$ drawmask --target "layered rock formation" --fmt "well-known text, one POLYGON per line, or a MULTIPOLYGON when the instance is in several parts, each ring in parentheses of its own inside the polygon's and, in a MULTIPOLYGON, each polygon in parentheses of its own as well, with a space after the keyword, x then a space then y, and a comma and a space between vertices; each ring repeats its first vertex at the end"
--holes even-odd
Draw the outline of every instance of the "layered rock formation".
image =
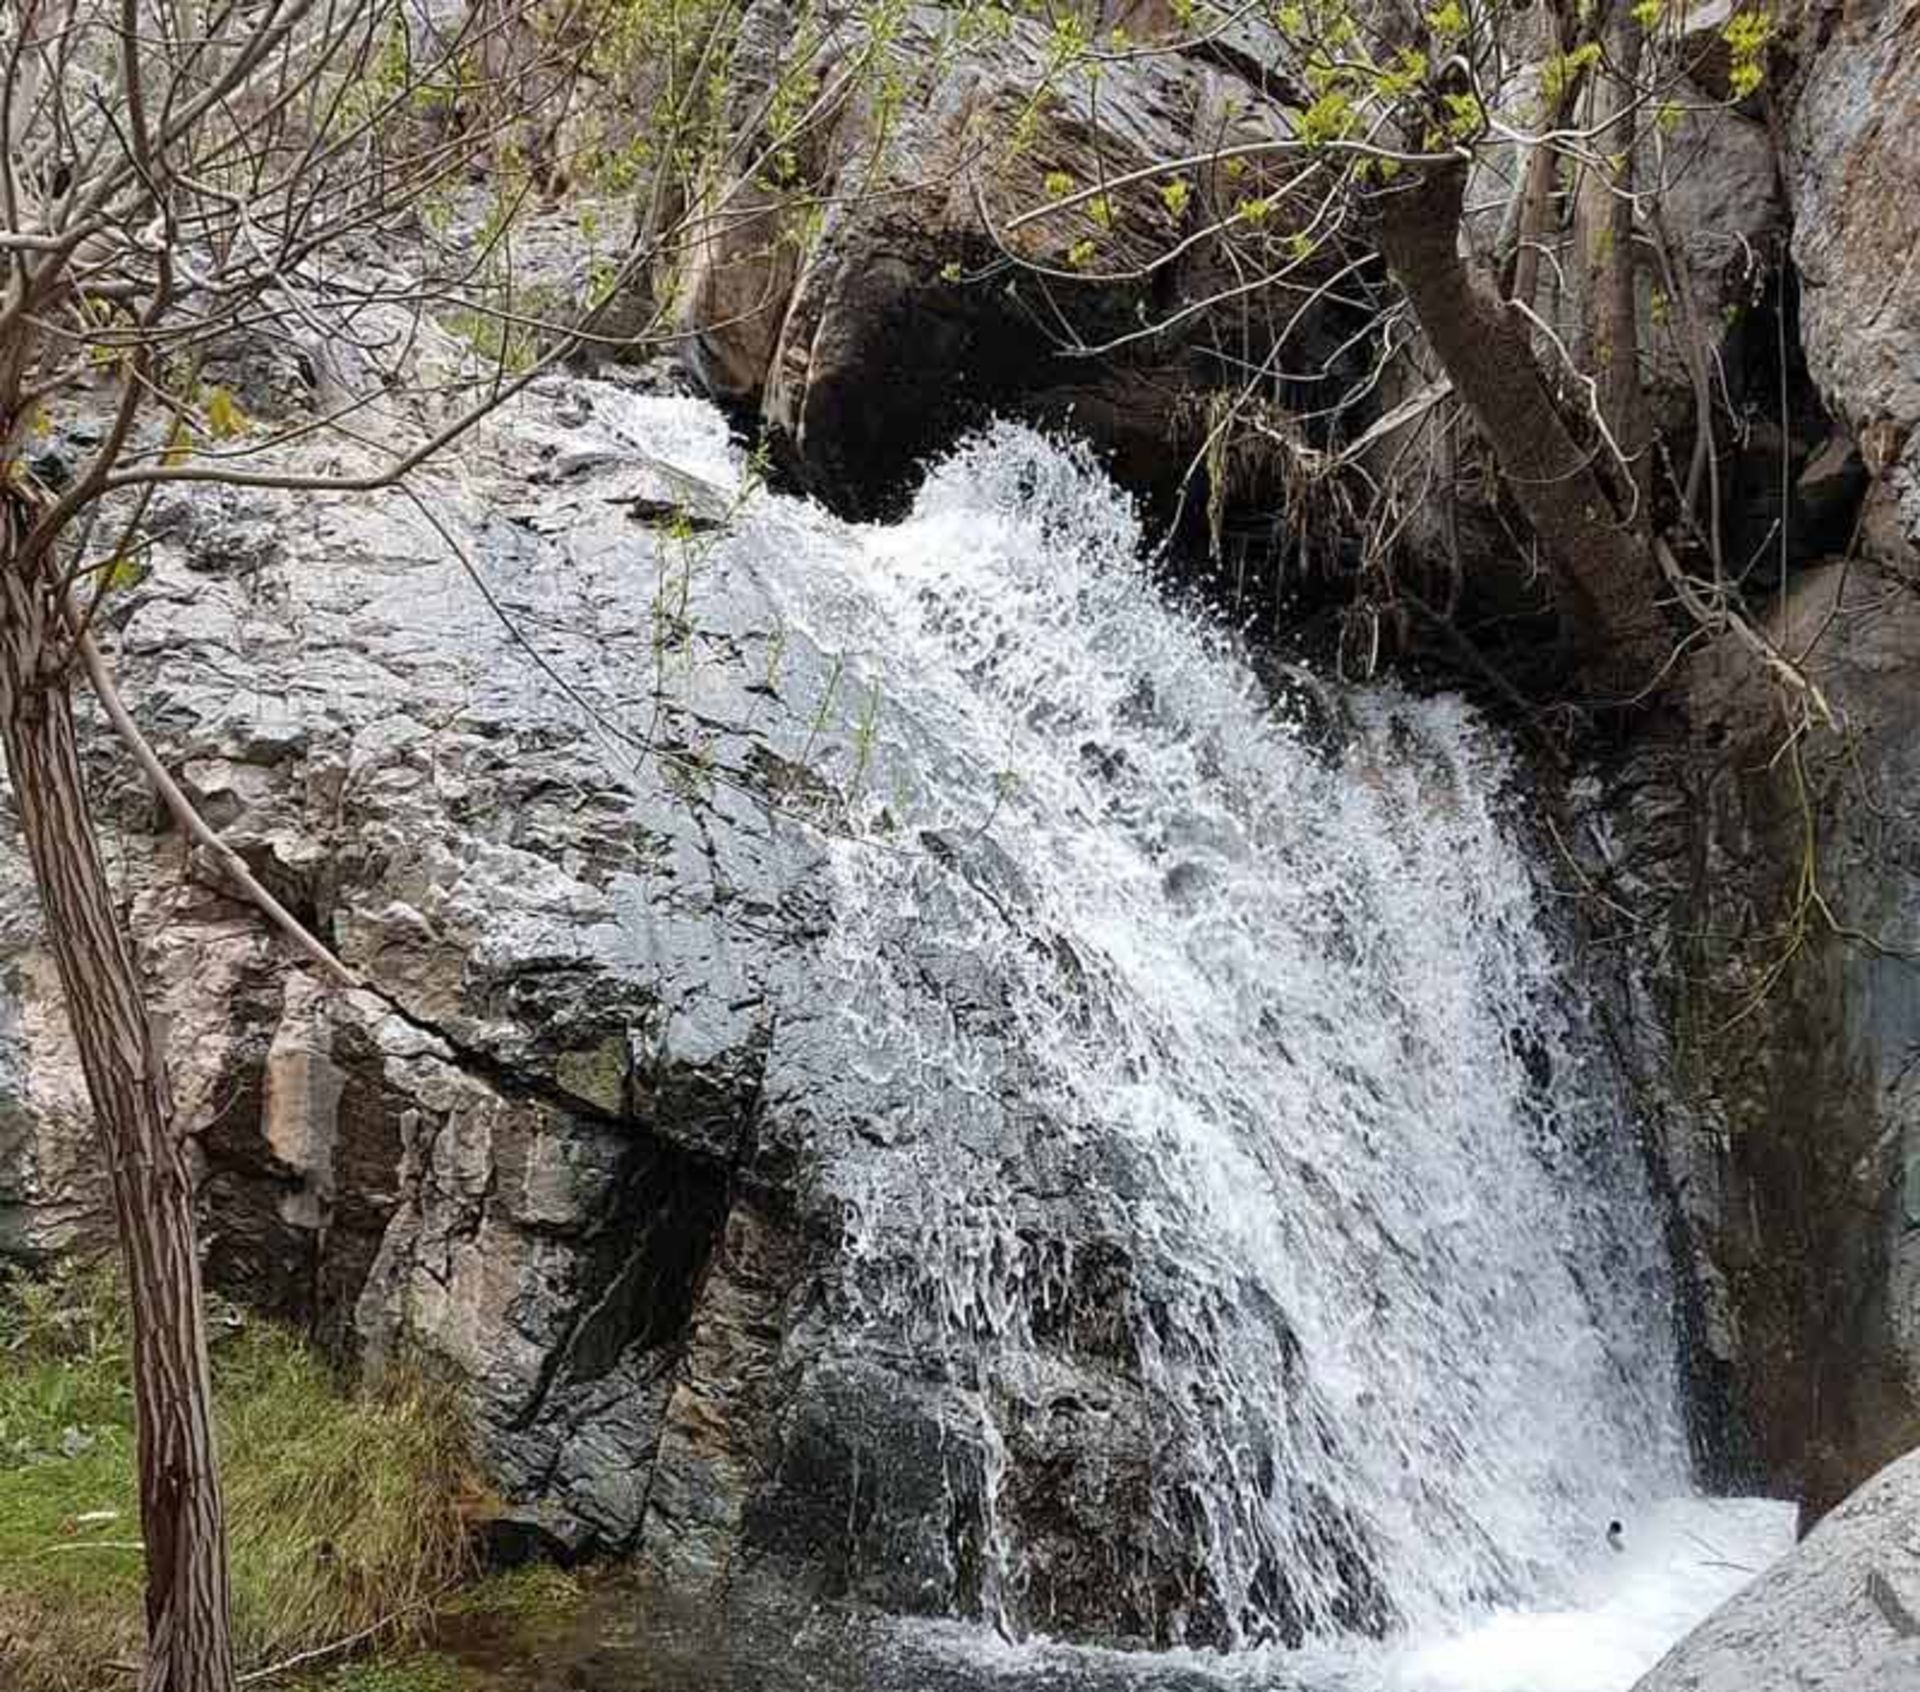
MULTIPOLYGON (((1665 451, 1684 469, 1704 388, 1741 421, 1715 448, 1723 548, 1759 613, 1795 577, 1771 628, 1822 691, 1775 690, 1748 650, 1721 650, 1695 665, 1610 783, 1586 868, 1627 895, 1626 934, 1642 963, 1631 1029, 1676 1206, 1676 1243, 1697 1289, 1688 1328, 1709 1470, 1724 1481, 1792 1487, 1815 1516, 1920 1433, 1920 1354, 1914 1351, 1906 1056, 1920 1038, 1909 1008, 1912 885, 1906 711, 1920 519, 1920 210, 1909 162, 1920 113, 1920 37, 1911 2, 1814 10, 1786 20, 1761 97, 1642 126, 1641 180, 1665 183, 1640 285, 1649 397, 1665 451)), ((817 265, 739 266, 742 232, 697 275, 690 321, 714 325, 703 371, 720 391, 757 404, 829 494, 864 502, 897 471, 894 395, 918 416, 952 419, 977 402, 1048 409, 1057 367, 997 292, 941 275, 944 258, 976 266, 983 208, 1044 205, 1051 170, 1079 185, 1090 177, 1085 88, 1063 88, 1026 132, 1030 154, 970 146, 1013 91, 1035 87, 1045 43, 1017 30, 907 98, 897 139, 874 166, 888 212, 840 211, 821 234, 817 265), (775 304, 751 328, 712 287, 745 276, 775 304), (995 372, 991 384, 951 407, 973 370, 995 372), (929 332, 960 313, 965 333, 929 332)), ((1102 81, 1109 171, 1190 151, 1190 112, 1239 109, 1249 134, 1286 134, 1298 107, 1284 43, 1229 34, 1204 50, 1144 57, 1102 81)), ((1178 412, 1134 364, 1156 341, 1096 365, 1119 408, 1074 413, 1137 482, 1161 472, 1127 449, 1142 415, 1155 427, 1178 412)), ((1467 571, 1497 576, 1508 542, 1470 496, 1410 517, 1407 536, 1470 551, 1467 571)), ((1723 7, 1691 7, 1682 25, 1702 101, 1729 101, 1723 7)), ((1113 323, 1165 302, 1062 277, 1048 284, 1066 311, 1113 323)), ((1163 208, 1119 195, 1113 241, 1131 259, 1167 246, 1163 208)), ((1508 189, 1489 167, 1469 237, 1497 259, 1508 189)), ((1071 233, 1045 221, 1023 225, 1019 258, 1047 265, 1071 233)), ((1548 272, 1539 309, 1570 338, 1580 302, 1548 272)), ((862 152, 830 146, 807 169, 829 181, 862 152)), ((1419 369, 1389 371, 1380 405, 1418 389, 1419 369)), ((1194 366, 1181 383, 1201 393, 1218 377, 1194 366)), ((1180 291, 1200 296, 1209 278, 1178 273, 1180 291)))
MULTIPOLYGON (((148 728, 212 821, 366 980, 358 993, 324 992, 161 829, 133 773, 104 748, 94 769, 121 885, 168 1020, 176 1088, 205 1154, 211 1274, 369 1361, 423 1354, 464 1377, 516 1528, 566 1552, 639 1545, 674 1592, 717 1589, 745 1554, 807 1586, 896 1610, 993 1612, 1105 1639, 1215 1642, 1245 1633, 1211 1575, 1208 1524, 1155 1498, 1166 1450, 1140 1340, 1189 1285, 1178 1244, 1127 1242, 1123 1214, 1138 1171, 951 1082, 930 1108, 1027 1170, 1011 1230, 1062 1317, 1029 1336, 999 1445, 980 1426, 982 1384, 886 1306, 912 1243, 889 1237, 871 1278, 836 1269, 854 1218, 818 1169, 844 1150, 902 1139, 900 1100, 820 1031, 832 831, 853 791, 885 781, 837 658, 785 624, 751 567, 698 541, 731 518, 726 496, 652 464, 614 388, 555 383, 478 455, 468 488, 424 507, 196 494, 157 507, 153 574, 116 607, 115 646, 148 728), (1008 1596, 998 1531, 1021 1537, 1027 1587, 1008 1596), (662 512, 692 512, 691 535, 646 539, 662 512)), ((1696 124, 1666 217, 1700 311, 1749 305, 1785 192, 1808 375, 1768 440, 1766 499, 1786 480, 1793 582, 1772 628, 1819 689, 1772 693, 1736 653, 1713 655, 1679 688, 1684 711, 1611 770, 1581 845, 1585 885, 1618 901, 1639 967, 1624 999, 1697 1293, 1692 1340, 1724 1474, 1796 1486, 1816 1513, 1920 1433, 1920 1143, 1914 1139, 1920 817, 1913 812, 1914 539, 1920 532, 1920 231, 1907 159, 1920 110, 1920 39, 1911 2, 1812 29, 1782 149, 1748 116, 1696 124), (1864 560, 1805 571, 1858 521, 1864 560)), ((1097 142, 1077 82, 1002 156, 1048 48, 1036 25, 961 43, 913 13, 930 66, 883 126, 856 109, 798 175, 844 189, 821 228, 794 230, 778 176, 697 255, 684 294, 702 378, 773 425, 807 482, 855 511, 886 507, 917 456, 1001 405, 1089 429, 1135 484, 1165 490, 1190 464, 1218 378, 1214 324, 1095 361, 1065 356, 1223 285, 1215 254, 1131 276, 1178 237, 1182 213, 1150 189, 1004 232, 1019 255, 1063 274, 1007 291, 982 225, 1134 165, 1274 132, 1273 42, 1234 36, 1105 72, 1097 142), (1078 274, 1068 252, 1096 232, 1108 280, 1078 274)), ((99 1239, 103 1195, 23 864, 0 861, 0 1250, 32 1256, 99 1239)), ((1013 1068, 1005 982, 941 928, 1014 934, 1022 878, 975 831, 925 841, 924 882, 882 949, 1013 1068)), ((1328 1579, 1251 1558, 1264 1636, 1295 1638, 1310 1621, 1377 1630, 1392 1614, 1365 1529, 1316 1499, 1303 1509, 1328 1579)), ((1663 415, 1682 428, 1692 374, 1655 338, 1663 415)), ((777 55, 783 12, 756 7, 742 64, 777 55)), ((1330 353, 1349 325, 1332 304, 1306 339, 1330 353)), ((1337 1449, 1343 1430, 1303 1411, 1301 1442, 1337 1449)), ((1273 1309, 1270 1348, 1288 1377, 1294 1333, 1273 1309)), ((1750 361, 1733 326, 1714 345, 1736 374, 1750 361)), ((1774 533, 1760 493, 1746 536, 1774 533)), ((1120 783, 1111 746, 1081 749, 1120 783)))
POLYGON ((1817 49, 1791 118, 1782 166, 1794 213, 1792 258, 1800 286, 1803 341, 1808 367, 1832 411, 1851 430, 1873 484, 1861 520, 1861 540, 1910 580, 1920 569, 1920 267, 1920 186, 1912 166, 1912 137, 1920 120, 1920 10, 1909 0, 1884 5, 1820 14, 1817 49))
POLYGON ((1813 1519, 1880 1465, 1920 1440, 1916 1335, 1916 1198, 1911 1055, 1920 1036, 1914 955, 1920 917, 1911 678, 1920 655, 1920 604, 1903 581, 1863 562, 1831 565, 1800 578, 1767 632, 1785 651, 1803 654, 1813 693, 1759 682, 1746 655, 1724 650, 1695 668, 1685 700, 1688 728, 1630 756, 1602 803, 1588 870, 1616 905, 1602 920, 1645 991, 1626 1038, 1637 1045, 1702 1301, 1695 1339, 1718 1484, 1789 1488, 1813 1519))
MULTIPOLYGON (((116 645, 146 725, 208 818, 370 986, 343 996, 290 967, 252 914, 162 831, 139 779, 100 743, 98 802, 168 1034, 176 1098, 204 1153, 210 1279, 369 1361, 420 1350, 470 1381, 481 1434, 507 1494, 545 1499, 560 1544, 627 1543, 645 1510, 648 1457, 675 1411, 673 1378, 698 1286, 750 1227, 735 1174, 752 1147, 769 1037, 762 983, 737 974, 736 959, 771 968, 812 922, 814 851, 765 828, 714 827, 714 815, 763 818, 781 778, 758 737, 715 738, 680 697, 638 690, 659 664, 700 664, 726 722, 782 719, 779 701, 749 694, 756 654, 731 642, 765 621, 750 582, 735 582, 684 650, 642 610, 673 590, 666 564, 628 545, 632 503, 697 501, 699 490, 645 466, 614 431, 545 434, 522 421, 486 510, 466 498, 425 505, 190 493, 157 510, 152 572, 119 611, 116 645), (607 781, 607 763, 655 756, 685 781, 650 805, 607 781), (566 525, 570 572, 534 569, 555 547, 514 499, 566 525), (564 671, 507 623, 554 632, 564 671)), ((0 1148, 0 1247, 33 1254, 99 1241, 106 1219, 79 1077, 67 1049, 23 863, 8 873, 7 1130, 0 1148)))
MULTIPOLYGON (((367 1368, 406 1358, 463 1383, 514 1549, 640 1551, 650 1581, 682 1603, 722 1602, 753 1578, 813 1598, 1123 1644, 1292 1642, 1445 1611, 1571 1556, 1564 1507, 1679 1485, 1658 1250, 1609 1069, 1569 1004, 1498 794, 1507 763, 1457 704, 1271 697, 1227 642, 1162 606, 1133 566, 1138 525, 1088 460, 1016 430, 964 454, 909 527, 880 537, 754 490, 710 409, 573 380, 543 383, 418 502, 245 493, 175 497, 152 512, 151 573, 113 600, 113 651, 143 722, 212 823, 362 979, 346 993, 314 981, 161 825, 135 775, 97 738, 97 800, 203 1165, 212 1280, 313 1328, 367 1368)), ((9 906, 1 1230, 8 1251, 51 1251, 104 1237, 80 1096, 21 873, 9 906)))

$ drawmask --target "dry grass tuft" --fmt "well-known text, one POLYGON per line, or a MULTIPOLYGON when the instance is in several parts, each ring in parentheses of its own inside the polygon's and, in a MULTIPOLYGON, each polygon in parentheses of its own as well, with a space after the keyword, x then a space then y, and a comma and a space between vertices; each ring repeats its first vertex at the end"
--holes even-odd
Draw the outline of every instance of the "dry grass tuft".
MULTIPOLYGON (((425 1627, 434 1600, 470 1572, 467 1526, 476 1489, 465 1434, 449 1391, 420 1378, 393 1379, 374 1389, 350 1390, 312 1350, 274 1324, 222 1309, 213 1356, 234 1580, 237 1645, 245 1667, 262 1666, 392 1621, 394 1630, 425 1627)), ((0 1683, 10 1692, 97 1692, 130 1682, 141 1638, 141 1564, 124 1300, 111 1265, 71 1265, 39 1277, 0 1280, 0 1683)))

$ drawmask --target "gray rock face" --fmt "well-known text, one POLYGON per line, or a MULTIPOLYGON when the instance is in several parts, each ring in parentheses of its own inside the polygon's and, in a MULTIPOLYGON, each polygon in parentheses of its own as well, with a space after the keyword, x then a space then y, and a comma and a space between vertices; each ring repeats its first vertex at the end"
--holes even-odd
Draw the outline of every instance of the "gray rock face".
MULTIPOLYGON (((937 1076, 932 1100, 862 1076, 824 1011, 822 939, 834 921, 824 855, 856 766, 859 698, 803 630, 783 620, 743 552, 703 538, 735 526, 726 494, 648 458, 649 429, 694 429, 694 458, 725 459, 723 428, 711 412, 636 412, 613 386, 550 383, 426 506, 204 493, 159 502, 151 575, 117 607, 116 659, 144 723, 207 817, 368 984, 342 994, 288 963, 251 911, 204 882, 112 748, 98 740, 99 807, 169 1035, 175 1093, 202 1155, 210 1280, 314 1329, 370 1368, 421 1356, 466 1381, 484 1452, 512 1511, 501 1532, 572 1552, 644 1547, 651 1576, 676 1595, 721 1590, 744 1555, 803 1589, 906 1613, 978 1613, 993 1575, 984 1501, 993 1462, 1022 1477, 1005 1506, 1037 1546, 1033 1611, 1096 1637, 1222 1636, 1195 1524, 1151 1521, 1158 1436, 1124 1312, 1174 1295, 1179 1252, 1128 1241, 1120 1153, 1049 1148, 1053 1124, 937 1076), (1055 1330, 1038 1338, 1047 1378, 996 1454, 984 1443, 977 1364, 963 1345, 878 1318, 917 1239, 890 1240, 848 1280, 843 1201, 815 1178, 822 1158, 922 1135, 947 1112, 972 1124, 986 1165, 1026 1162, 1022 1225, 1066 1280, 1055 1330)), ((0 1249, 41 1254, 108 1237, 82 1085, 65 1040, 24 866, 14 865, 5 912, 7 994, 0 998, 0 1249)), ((1024 1063, 993 966, 956 939, 1031 895, 990 837, 929 833, 913 903, 885 933, 900 974, 968 1018, 1008 1089, 1024 1063)), ((1380 1616, 1353 1533, 1330 1515, 1324 1536, 1353 1562, 1352 1620, 1380 1616)), ((770 543, 805 544, 805 518, 774 505, 770 543)), ((911 770, 871 772, 899 793, 911 770)))
POLYGON ((1727 1419, 1723 1474, 1791 1489, 1815 1517, 1920 1436, 1920 1128, 1912 1060, 1920 1035, 1920 738, 1914 719, 1914 677, 1920 669, 1920 603, 1901 580, 1858 564, 1828 566, 1799 580, 1770 632, 1784 650, 1801 655, 1833 718, 1823 723, 1806 697, 1776 690, 1738 654, 1711 656, 1689 678, 1687 731, 1636 751, 1606 802, 1619 831, 1592 869, 1618 902, 1640 980, 1653 984, 1633 1016, 1661 1120, 1671 1182, 1701 1281, 1704 1408, 1727 1419))
MULTIPOLYGON (((886 110, 862 87, 833 128, 813 134, 780 168, 708 184, 709 199, 728 210, 703 233, 681 295, 691 363, 711 393, 758 408, 791 465, 825 500, 861 514, 896 500, 911 469, 957 431, 1000 411, 1072 426, 1112 451, 1120 478, 1133 489, 1169 492, 1206 441, 1208 394, 1237 391, 1239 377, 1222 373, 1216 341, 1229 340, 1247 369, 1259 365, 1281 322, 1299 310, 1286 364, 1306 381, 1358 321, 1328 302, 1248 308, 1228 242, 1196 238, 1172 262, 1156 263, 1243 198, 1279 193, 1284 172, 1256 155, 1194 176, 1170 205, 1157 178, 1118 185, 1096 208, 1080 197, 1055 214, 1048 203, 1198 152, 1268 141, 1307 98, 1287 78, 1296 52, 1267 25, 1247 18, 1208 33, 1206 48, 1136 56, 1121 75, 1056 70, 1049 23, 1019 16, 978 28, 932 6, 907 10, 885 60, 886 110), (1141 328, 1192 301, 1196 306, 1149 340, 1141 328), (1010 272, 1005 252, 1041 268, 1010 272), (1229 293, 1217 310, 1196 304, 1229 293)), ((753 131, 797 28, 782 0, 761 0, 746 13, 733 84, 734 156, 752 157, 769 142, 753 131)), ((871 49, 851 20, 845 22, 844 62, 871 49)), ((1339 258, 1294 277, 1301 292, 1334 274, 1339 258)))
POLYGON ((37 1259, 99 1240, 107 1218, 105 1182, 91 1139, 91 1111, 78 1059, 66 1035, 54 960, 38 949, 39 917, 27 858, 10 831, 0 851, 0 1032, 0 1254, 37 1259))
POLYGON ((1704 1622, 1639 1682, 1634 1692, 1916 1692, 1920 1687, 1920 1452, 1894 1461, 1834 1510, 1794 1551, 1704 1622))
POLYGON ((1649 403, 1655 423, 1678 440, 1691 438, 1696 414, 1689 370, 1688 339, 1696 338, 1712 368, 1736 368, 1755 361, 1751 338, 1766 335, 1764 320, 1754 313, 1786 224, 1774 143, 1764 124, 1734 110, 1711 107, 1687 110, 1670 124, 1644 125, 1638 149, 1640 181, 1660 187, 1661 239, 1668 248, 1640 281, 1640 322, 1644 325, 1649 403))
POLYGON ((1834 414, 1852 429, 1875 481, 1863 533, 1881 555, 1910 572, 1920 563, 1920 296, 1920 182, 1913 167, 1913 137, 1920 122, 1920 42, 1913 0, 1883 6, 1849 9, 1815 60, 1794 113, 1785 167, 1795 220, 1793 255, 1802 286, 1802 326, 1807 361, 1834 414))
MULTIPOLYGON (((1914 603, 1916 427, 1920 419, 1920 208, 1910 142, 1920 120, 1920 40, 1911 3, 1849 9, 1809 22, 1777 167, 1790 200, 1804 357, 1834 431, 1796 474, 1791 521, 1866 559, 1810 571, 1773 615, 1772 636, 1807 665, 1825 704, 1773 687, 1737 652, 1703 657, 1679 691, 1677 721, 1633 749, 1603 802, 1593 872, 1616 897, 1635 979, 1627 1045, 1638 1047, 1677 1208, 1678 1244, 1698 1283, 1693 1354, 1715 1468, 1725 1478, 1791 1488, 1815 1518, 1920 1437, 1920 1162, 1910 1057, 1920 1033, 1914 950, 1920 931, 1920 817, 1915 814, 1913 679, 1920 661, 1920 608, 1914 603)), ((1727 212, 1764 194, 1737 122, 1719 127, 1669 213, 1691 253, 1743 224, 1727 212)), ((1778 496, 1762 497, 1754 535, 1777 534, 1778 496)))
MULTIPOLYGON (((764 689, 766 608, 747 579, 714 584, 716 611, 698 627, 648 613, 698 570, 697 548, 659 541, 634 516, 698 501, 701 486, 651 466, 618 427, 591 425, 592 398, 559 385, 541 399, 573 424, 519 427, 509 447, 475 443, 475 495, 439 491, 435 506, 197 494, 156 503, 152 574, 115 609, 117 657, 144 723, 209 820, 370 985, 341 995, 287 964, 245 905, 226 899, 155 821, 141 784, 101 739, 96 801, 168 1032, 176 1096, 204 1157, 209 1275, 367 1360, 424 1353, 469 1379, 480 1432, 506 1494, 540 1501, 543 1526, 565 1545, 627 1544, 637 1533, 697 1289, 719 1288, 754 1198, 735 1187, 753 1145, 770 1032, 764 978, 816 923, 817 837, 771 825, 786 772, 769 747, 832 731, 764 689), (658 781, 609 780, 645 762, 658 781)), ((42 1254, 106 1237, 84 1101, 22 863, 8 861, 0 1028, 0 1250, 42 1254)), ((796 638, 785 661, 795 677, 809 658, 796 638)))

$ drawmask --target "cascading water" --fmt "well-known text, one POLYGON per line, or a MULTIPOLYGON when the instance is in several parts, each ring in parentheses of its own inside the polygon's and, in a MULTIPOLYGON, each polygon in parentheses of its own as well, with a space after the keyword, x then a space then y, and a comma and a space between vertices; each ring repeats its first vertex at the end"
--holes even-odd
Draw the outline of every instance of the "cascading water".
MULTIPOLYGON (((766 688, 778 693, 785 640, 830 657, 813 726, 792 762, 836 795, 828 853, 833 919, 804 1006, 864 1102, 861 1132, 819 1145, 820 1178, 840 1220, 839 1275, 821 1323, 845 1355, 880 1355, 936 1401, 946 1548, 923 1606, 1020 1634, 1238 1648, 1448 1633, 1493 1605, 1574 1603, 1611 1518, 1638 1523, 1687 1484, 1661 1229, 1619 1088, 1596 1055, 1520 828, 1515 771, 1500 742, 1460 701, 1264 682, 1232 636, 1169 605, 1147 577, 1133 511, 1082 452, 1003 425, 951 455, 899 525, 851 529, 796 501, 754 496, 723 539, 779 611, 766 688)), ((713 415, 687 402, 624 399, 623 435, 707 480, 737 483, 741 470, 713 415)))
MULTIPOLYGON (((902 805, 933 838, 989 841, 1005 887, 938 943, 971 953, 1007 994, 1021 1049, 1016 1074, 904 971, 889 927, 914 909, 920 865, 843 841, 839 981, 858 1049, 945 1131, 915 1136, 906 1156, 864 1151, 836 1176, 880 1269, 866 1295, 980 1356, 982 1420, 1035 1391, 1033 1328, 1068 1278, 1036 1253, 1003 1132, 969 1140, 966 1101, 1098 1150, 1056 1154, 1120 1187, 1114 1217, 1166 1265, 1152 1301, 1127 1310, 1156 1425, 1155 1513, 1195 1541, 1220 1632, 1232 1642, 1397 1621, 1426 1626, 1475 1601, 1548 1582, 1607 1520, 1683 1484, 1656 1220, 1615 1100, 1584 1060, 1526 856, 1499 814, 1510 772, 1495 742, 1456 701, 1360 696, 1347 723, 1307 726, 1275 705, 1230 643, 1162 603, 1138 566, 1139 536, 1127 506, 1082 456, 1004 427, 947 461, 901 526, 866 532, 832 572, 810 571, 801 618, 822 646, 847 651, 888 722, 930 725, 944 754, 902 805)), ((1000 1527, 992 1603, 1021 1622, 1019 1539, 1000 1527)), ((1164 1618, 1175 1638, 1200 1618, 1164 1618)))

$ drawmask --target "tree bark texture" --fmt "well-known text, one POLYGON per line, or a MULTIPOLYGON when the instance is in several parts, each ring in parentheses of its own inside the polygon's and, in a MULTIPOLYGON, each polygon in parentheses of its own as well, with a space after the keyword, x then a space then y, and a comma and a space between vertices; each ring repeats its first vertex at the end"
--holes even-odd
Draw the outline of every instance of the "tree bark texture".
POLYGON ((1576 303, 1579 318, 1573 346, 1577 362, 1596 377, 1600 410, 1629 466, 1619 479, 1628 497, 1644 506, 1652 494, 1651 426, 1640 372, 1634 202, 1636 124, 1644 34, 1623 0, 1616 0, 1603 32, 1605 69, 1594 73, 1589 123, 1603 160, 1583 166, 1576 201, 1576 303))
POLYGON ((1562 610, 1581 655, 1580 680, 1601 702, 1622 703, 1634 699, 1654 681, 1671 655, 1673 643, 1660 604, 1664 581, 1642 531, 1622 519, 1594 467, 1592 455, 1573 436, 1534 356, 1528 326, 1470 266, 1458 247, 1465 169, 1443 165, 1378 203, 1377 242, 1438 358, 1495 454, 1505 482, 1548 556, 1562 610))
POLYGON ((145 1552, 148 1647, 139 1692, 233 1692, 226 1551, 189 1161, 175 1124, 167 1080, 127 937, 119 923, 88 808, 69 695, 70 647, 57 579, 49 562, 28 574, 19 568, 19 543, 30 525, 32 506, 18 486, 0 486, 0 724, 9 776, 93 1109, 97 1140, 108 1170, 131 1305, 141 1518, 145 1552))
MULTIPOLYGON (((1510 297, 1530 308, 1535 302, 1543 246, 1545 242, 1559 160, 1552 146, 1537 144, 1527 158, 1515 247, 1510 297)), ((1542 130, 1550 133, 1562 127, 1575 97, 1582 72, 1571 70, 1562 73, 1561 83, 1542 120, 1542 130)), ((1551 21, 1554 56, 1564 63, 1575 42, 1577 30, 1572 5, 1561 3, 1554 5, 1551 21)))

